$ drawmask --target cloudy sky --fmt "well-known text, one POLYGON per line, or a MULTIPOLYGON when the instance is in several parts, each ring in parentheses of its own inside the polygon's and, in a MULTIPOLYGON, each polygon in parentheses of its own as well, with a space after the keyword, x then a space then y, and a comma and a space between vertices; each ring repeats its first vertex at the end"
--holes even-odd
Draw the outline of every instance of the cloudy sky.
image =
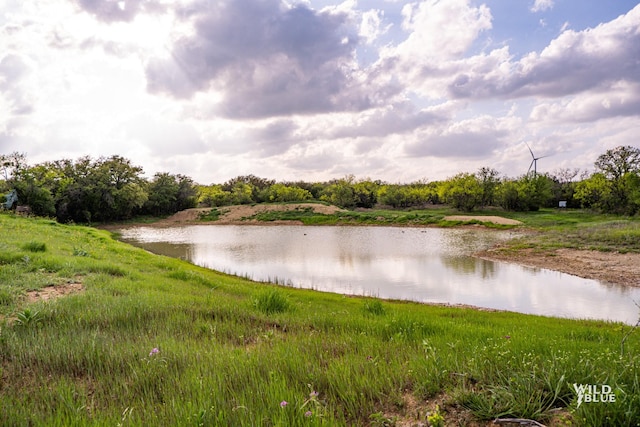
POLYGON ((640 146, 640 6, 636 0, 435 0, 413 1, 389 0, 76 0, 4 0, 0 2, 0 153, 26 152, 30 163, 84 156, 123 155, 144 168, 147 177, 162 171, 189 175, 200 183, 222 182, 237 175, 252 174, 278 180, 325 180, 350 174, 395 182, 442 179, 490 165, 509 177, 525 173, 532 159, 525 142, 540 156, 550 156, 538 161, 538 171, 551 173, 559 168, 591 169, 596 156, 618 145, 640 146))

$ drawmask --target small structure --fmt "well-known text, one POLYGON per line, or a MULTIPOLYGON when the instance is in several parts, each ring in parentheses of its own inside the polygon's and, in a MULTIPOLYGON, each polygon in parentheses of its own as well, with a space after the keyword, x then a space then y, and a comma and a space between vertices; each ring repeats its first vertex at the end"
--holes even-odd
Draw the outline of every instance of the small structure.
POLYGON ((3 208, 8 210, 12 210, 16 208, 18 204, 18 199, 17 192, 14 188, 10 193, 6 194, 6 200, 3 204, 2 206, 3 208))
POLYGON ((567 206, 567 201, 559 201, 559 208, 566 208, 567 206))

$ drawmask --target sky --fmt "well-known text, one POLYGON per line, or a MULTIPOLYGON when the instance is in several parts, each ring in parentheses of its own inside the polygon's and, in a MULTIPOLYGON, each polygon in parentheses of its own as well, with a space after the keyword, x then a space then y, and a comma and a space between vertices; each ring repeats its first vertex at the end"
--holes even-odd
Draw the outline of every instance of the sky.
POLYGON ((352 175, 395 183, 442 179, 488 166, 511 178, 526 173, 535 153, 538 172, 554 173, 564 168, 591 171, 597 156, 620 145, 640 146, 640 5, 634 0, 434 0, 412 1, 388 0, 64 0, 1 0, 0 5, 0 153, 24 152, 30 164, 53 160, 120 155, 143 167, 148 178, 159 171, 188 175, 201 184, 221 183, 236 176, 251 174, 280 181, 323 181, 352 175))

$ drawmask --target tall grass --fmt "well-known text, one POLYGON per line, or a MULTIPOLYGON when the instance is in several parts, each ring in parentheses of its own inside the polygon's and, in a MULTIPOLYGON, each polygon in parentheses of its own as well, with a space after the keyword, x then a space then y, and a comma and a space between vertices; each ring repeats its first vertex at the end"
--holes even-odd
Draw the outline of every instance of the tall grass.
POLYGON ((0 236, 4 256, 0 277, 0 380, 0 425, 66 426, 71 425, 147 426, 152 425, 289 426, 380 425, 396 418, 419 424, 438 418, 428 410, 413 410, 408 397, 427 408, 427 402, 439 399, 441 415, 446 425, 456 424, 461 408, 479 421, 502 417, 532 418, 544 423, 562 418, 577 425, 637 425, 640 421, 640 335, 632 332, 626 340, 624 356, 620 351, 621 340, 631 329, 618 323, 561 319, 357 298, 263 284, 206 270, 179 260, 156 256, 112 240, 107 233, 77 226, 52 226, 45 221, 0 215, 0 228, 8 231, 0 236), (25 290, 81 280, 87 291, 51 301, 27 304, 23 297, 25 290), (616 393, 616 404, 578 404, 571 384, 609 384, 616 393), (31 252, 22 247, 25 237, 46 243, 46 252, 31 252), (74 248, 82 247, 87 256, 74 256, 74 248))

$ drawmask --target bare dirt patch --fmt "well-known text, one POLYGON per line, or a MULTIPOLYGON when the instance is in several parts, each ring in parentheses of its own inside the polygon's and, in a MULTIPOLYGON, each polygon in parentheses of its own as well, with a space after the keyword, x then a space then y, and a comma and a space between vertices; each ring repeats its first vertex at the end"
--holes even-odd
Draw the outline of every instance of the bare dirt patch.
POLYGON ((445 216, 443 219, 446 221, 468 221, 475 220, 483 222, 488 222, 496 224, 505 225, 520 225, 523 223, 520 221, 506 218, 498 216, 489 216, 475 215, 477 216, 469 215, 454 215, 452 216, 445 216))
POLYGON ((70 284, 58 285, 51 285, 35 291, 31 291, 27 292, 27 301, 31 303, 39 301, 47 301, 64 296, 84 291, 84 286, 80 283, 68 283, 70 284))
POLYGON ((526 249, 514 250, 507 250, 503 248, 495 248, 474 254, 478 257, 493 260, 511 262, 531 267, 544 268, 612 284, 640 287, 640 254, 634 253, 603 252, 597 251, 571 249, 565 248, 553 250, 526 249))

